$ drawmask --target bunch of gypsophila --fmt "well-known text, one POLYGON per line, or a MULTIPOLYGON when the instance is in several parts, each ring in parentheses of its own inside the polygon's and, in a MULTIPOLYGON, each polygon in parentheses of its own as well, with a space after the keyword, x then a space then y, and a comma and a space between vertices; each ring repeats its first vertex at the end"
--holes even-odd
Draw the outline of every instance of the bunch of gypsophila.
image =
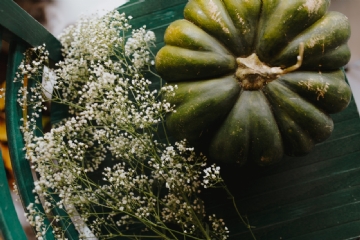
POLYGON ((207 166, 206 158, 187 145, 185 140, 171 144, 164 133, 162 138, 158 136, 166 114, 174 110, 170 104, 160 98, 161 94, 174 94, 172 86, 162 86, 159 91, 151 90, 151 82, 145 78, 143 74, 154 74, 151 70, 154 63, 150 48, 154 43, 154 33, 143 28, 131 31, 131 38, 125 39, 131 28, 125 15, 114 11, 102 17, 95 16, 81 19, 77 25, 69 27, 60 37, 63 48, 64 60, 58 63, 53 79, 45 74, 44 68, 49 58, 44 45, 28 51, 24 62, 20 66, 16 81, 22 81, 25 85, 18 94, 19 102, 25 111, 23 131, 26 155, 38 177, 35 184, 36 201, 27 207, 27 219, 36 229, 38 238, 42 239, 48 229, 43 221, 50 215, 52 230, 58 239, 66 238, 64 226, 60 227, 57 223, 61 221, 75 226, 82 238, 96 237, 102 239, 121 237, 131 239, 147 238, 168 239, 227 239, 229 232, 223 220, 213 215, 206 215, 203 201, 198 197, 201 189, 224 184, 217 166, 207 166), (48 132, 39 136, 38 122, 46 102, 68 106, 68 116, 57 124, 48 132), (52 98, 48 98, 46 84, 50 81, 56 81, 52 98), (68 215, 57 215, 51 212, 55 208, 64 210, 68 215), (39 202, 44 206, 45 214, 38 209, 39 202), (48 76, 43 79, 44 85, 39 79, 41 74, 48 76), (91 230, 92 235, 85 233, 85 226, 91 230), (25 84, 28 78, 30 84, 25 84))

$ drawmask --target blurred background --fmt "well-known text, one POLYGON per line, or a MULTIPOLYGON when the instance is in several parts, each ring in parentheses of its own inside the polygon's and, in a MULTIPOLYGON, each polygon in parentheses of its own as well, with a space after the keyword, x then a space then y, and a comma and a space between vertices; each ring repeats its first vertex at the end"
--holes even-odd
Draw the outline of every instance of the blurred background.
POLYGON ((351 37, 349 41, 349 45, 351 50, 352 57, 348 65, 347 72, 348 79, 353 92, 354 97, 357 104, 358 110, 360 113, 360 28, 358 25, 360 22, 360 16, 359 12, 360 6, 360 0, 332 0, 329 11, 337 11, 342 13, 346 15, 349 19, 351 27, 351 37))
POLYGON ((88 15, 93 13, 98 12, 102 14, 114 9, 119 6, 127 2, 129 0, 51 0, 50 4, 47 4, 45 8, 45 16, 47 20, 45 26, 53 35, 58 36, 65 27, 76 22, 81 15, 88 15))
MULTIPOLYGON (((103 14, 127 2, 127 0, 15 0, 20 6, 48 29, 53 35, 58 36, 65 27, 75 23, 79 19, 81 15, 89 15, 96 12, 103 14)), ((360 14, 358 14, 360 7, 360 0, 332 0, 330 10, 342 12, 349 18, 352 28, 352 34, 349 43, 352 54, 351 60, 347 67, 347 75, 359 110, 360 104, 360 28, 356 25, 360 23, 360 14)), ((4 102, 0 100, 0 145, 8 174, 10 187, 13 181, 8 150, 4 117, 4 102)), ((0 57, 0 84, 3 85, 5 80, 5 75, 7 52, 7 46, 4 42, 0 57)), ((29 239, 34 239, 32 233, 23 217, 22 207, 17 202, 17 209, 23 225, 29 235, 29 239)))

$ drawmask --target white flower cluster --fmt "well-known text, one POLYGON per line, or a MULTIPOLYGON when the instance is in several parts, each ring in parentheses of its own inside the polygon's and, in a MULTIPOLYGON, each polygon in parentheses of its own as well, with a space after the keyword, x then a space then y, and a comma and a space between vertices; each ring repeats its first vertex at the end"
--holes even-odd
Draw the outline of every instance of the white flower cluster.
MULTIPOLYGON (((145 27, 139 29, 135 29, 131 32, 133 37, 128 39, 125 46, 125 55, 127 56, 131 56, 133 60, 131 60, 134 65, 134 67, 138 69, 143 67, 150 61, 151 53, 148 49, 154 41, 155 40, 155 36, 154 32, 149 31, 146 32, 145 27)), ((154 61, 152 60, 150 65, 154 65, 154 61)))
MULTIPOLYGON (((134 239, 158 236, 162 239, 175 239, 187 237, 199 239, 226 239, 229 234, 222 221, 212 217, 208 225, 212 226, 212 231, 206 228, 206 216, 203 201, 197 196, 203 186, 210 187, 221 181, 219 167, 213 166, 207 169, 205 156, 195 154, 194 149, 187 147, 185 140, 171 145, 165 136, 161 138, 156 136, 163 125, 165 115, 173 110, 173 106, 160 98, 161 93, 173 94, 174 87, 164 86, 160 92, 151 89, 151 81, 144 78, 144 71, 150 71, 153 56, 150 49, 155 39, 153 32, 146 31, 145 27, 132 31, 132 37, 125 41, 126 32, 131 28, 126 17, 115 11, 103 17, 84 18, 78 24, 67 29, 61 37, 63 47, 64 60, 57 65, 55 90, 52 101, 69 106, 69 116, 42 136, 36 136, 37 124, 45 99, 40 82, 33 85, 29 93, 25 86, 18 95, 25 112, 30 105, 34 107, 24 121, 24 137, 26 144, 26 156, 39 176, 34 190, 43 200, 44 208, 47 214, 55 208, 64 208, 71 217, 79 213, 78 221, 73 221, 78 230, 86 223, 97 237, 124 237, 134 239), (130 232, 141 224, 141 231, 130 232), (53 198, 55 193, 60 199, 53 198)), ((47 56, 46 50, 42 47, 35 50, 41 56, 35 61, 20 66, 18 79, 24 75, 28 77, 41 71, 47 56)), ((29 205, 27 217, 30 223, 36 227, 39 240, 44 234, 43 217, 34 205, 29 205)), ((62 216, 54 216, 54 230, 57 236, 64 236, 56 223, 62 216)), ((85 234, 80 231, 80 236, 85 238, 85 234)))
POLYGON ((225 222, 221 219, 216 218, 216 216, 214 215, 209 215, 209 220, 213 229, 215 234, 221 239, 227 239, 229 236, 229 231, 227 227, 225 226, 225 222))
POLYGON ((209 167, 204 169, 204 173, 202 185, 204 186, 204 188, 212 187, 218 185, 218 184, 223 182, 223 180, 221 176, 220 175, 220 167, 213 164, 213 165, 209 167))

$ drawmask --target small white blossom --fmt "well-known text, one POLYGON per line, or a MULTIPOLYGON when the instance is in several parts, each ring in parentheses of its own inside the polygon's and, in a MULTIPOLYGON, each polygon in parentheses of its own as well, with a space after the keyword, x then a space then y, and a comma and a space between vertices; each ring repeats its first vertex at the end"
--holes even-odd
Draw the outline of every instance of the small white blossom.
MULTIPOLYGON (((50 97, 48 87, 39 80, 28 88, 24 87, 17 93, 20 105, 26 109, 30 106, 33 110, 22 119, 26 156, 39 176, 33 191, 41 197, 27 207, 28 212, 26 216, 30 224, 35 227, 38 239, 42 239, 48 229, 44 223, 46 216, 40 212, 36 204, 42 203, 45 213, 50 213, 55 208, 63 209, 72 219, 83 240, 88 235, 87 225, 95 236, 114 238, 122 236, 134 225, 141 223, 143 227, 142 234, 153 231, 163 240, 180 231, 168 228, 168 223, 177 224, 183 231, 184 236, 195 236, 201 239, 226 239, 228 235, 224 222, 220 219, 212 218, 207 222, 213 226, 211 231, 205 231, 203 221, 206 214, 204 204, 198 195, 203 187, 210 187, 221 181, 220 168, 213 165, 205 169, 206 157, 197 153, 183 141, 172 144, 167 141, 161 142, 156 139, 157 129, 162 126, 166 113, 174 111, 174 106, 160 98, 161 94, 173 95, 177 87, 168 85, 162 87, 160 91, 151 88, 152 82, 144 77, 144 71, 148 70, 154 63, 150 49, 155 40, 155 34, 144 27, 132 31, 132 36, 126 41, 123 37, 131 28, 125 15, 114 11, 103 17, 84 18, 77 24, 68 28, 60 37, 63 47, 64 60, 59 62, 52 78, 43 78, 56 90, 50 97), (36 136, 36 124, 46 101, 56 101, 69 107, 69 117, 63 120, 42 136, 36 136), (93 174, 101 175, 102 179, 92 179, 93 174), (104 209, 103 215, 94 210, 104 209), (104 234, 104 229, 114 229, 104 234), (54 193, 59 197, 53 199, 54 193)), ((16 81, 40 78, 48 55, 43 45, 26 54, 34 60, 20 64, 16 81)), ((51 223, 56 239, 64 239, 64 231, 56 224, 65 217, 56 215, 51 223)))

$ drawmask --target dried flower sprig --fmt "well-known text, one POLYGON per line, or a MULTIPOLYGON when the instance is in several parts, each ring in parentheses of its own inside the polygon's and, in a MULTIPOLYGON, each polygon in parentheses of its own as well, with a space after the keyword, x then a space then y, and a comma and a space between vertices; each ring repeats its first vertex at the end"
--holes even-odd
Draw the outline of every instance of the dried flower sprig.
MULTIPOLYGON (((173 94, 173 87, 165 86, 158 91, 151 88, 151 82, 143 76, 145 72, 149 72, 153 63, 150 47, 154 44, 155 37, 153 32, 146 31, 145 27, 132 31, 132 35, 127 41, 125 37, 131 28, 125 15, 114 11, 102 17, 83 18, 77 25, 69 27, 60 38, 63 46, 64 61, 58 63, 55 72, 55 84, 52 99, 48 99, 43 91, 50 91, 44 87, 51 80, 45 76, 43 85, 39 79, 48 59, 48 54, 43 46, 32 49, 30 58, 20 65, 16 82, 31 78, 35 82, 29 87, 26 83, 18 94, 19 103, 24 109, 23 128, 26 156, 39 176, 34 190, 38 195, 37 204, 41 201, 47 214, 54 208, 63 208, 72 219, 68 224, 74 224, 83 239, 90 237, 84 229, 89 227, 93 235, 102 239, 121 237, 132 239, 146 238, 171 239, 228 239, 229 232, 223 220, 211 215, 207 217, 203 202, 198 196, 203 188, 215 186, 223 181, 220 175, 220 168, 216 166, 207 167, 206 158, 202 155, 196 154, 193 148, 189 148, 185 140, 171 144, 168 140, 166 134, 161 138, 157 137, 158 129, 163 127, 164 117, 169 112, 174 111, 173 106, 160 98, 162 93, 173 94), (69 106, 69 117, 52 127, 51 131, 40 136, 36 134, 39 130, 37 124, 45 102, 56 102, 69 106), (53 198, 55 193, 59 198, 53 198)), ((46 216, 37 211, 35 203, 28 206, 27 220, 36 228, 38 240, 42 238, 47 230, 42 223, 46 216)), ((64 239, 64 229, 59 228, 56 223, 63 217, 54 215, 52 223, 55 234, 58 239, 64 239)))

